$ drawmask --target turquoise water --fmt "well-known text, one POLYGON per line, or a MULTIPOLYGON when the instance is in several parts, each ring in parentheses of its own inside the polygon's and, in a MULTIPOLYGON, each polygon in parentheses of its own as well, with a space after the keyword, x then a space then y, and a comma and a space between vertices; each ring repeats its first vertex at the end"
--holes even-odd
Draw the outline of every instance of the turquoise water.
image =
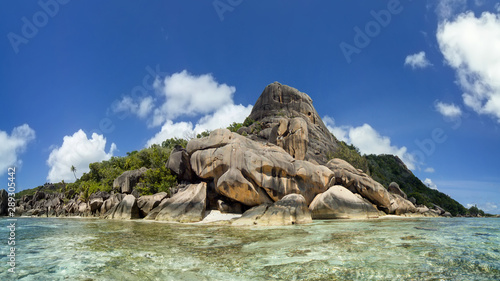
POLYGON ((10 233, 6 219, 0 219, 1 254, 0 280, 238 280, 500 280, 500 219, 444 218, 410 219, 388 219, 361 221, 316 221, 310 225, 278 227, 251 227, 247 228, 226 226, 171 224, 137 221, 115 221, 90 219, 18 218, 16 233, 16 274, 9 273, 7 239, 10 233))

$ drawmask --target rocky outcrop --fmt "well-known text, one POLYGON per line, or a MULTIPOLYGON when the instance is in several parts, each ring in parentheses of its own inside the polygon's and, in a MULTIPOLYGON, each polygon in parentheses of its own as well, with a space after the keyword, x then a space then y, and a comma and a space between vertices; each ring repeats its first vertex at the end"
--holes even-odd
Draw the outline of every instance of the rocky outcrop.
POLYGON ((166 165, 166 168, 171 170, 177 177, 178 180, 183 181, 191 181, 193 177, 193 173, 191 169, 190 161, 190 157, 186 150, 180 145, 176 145, 174 149, 171 153, 166 165))
POLYGON ((312 222, 311 214, 304 197, 299 194, 289 194, 273 204, 264 204, 253 208, 245 212, 242 217, 237 219, 232 222, 233 225, 264 225, 268 226, 275 225, 280 225, 303 224, 312 222))
POLYGON ((335 185, 331 187, 325 192, 317 195, 309 207, 311 210, 313 219, 354 219, 379 218, 379 211, 370 203, 365 200, 358 194, 354 194, 349 190, 342 186, 335 185))
POLYGON ((355 168, 346 161, 339 159, 332 159, 327 163, 327 167, 333 171, 335 175, 335 179, 333 180, 331 185, 340 185, 345 187, 354 193, 357 193, 366 198, 383 210, 391 212, 391 204, 389 192, 379 183, 360 170, 355 168))
POLYGON ((6 190, 2 189, 0 191, 0 216, 7 216, 8 214, 8 193, 6 190))
POLYGON ((110 195, 110 197, 104 201, 101 207, 101 214, 105 214, 107 212, 122 201, 125 196, 125 194, 121 194, 120 193, 116 194, 110 195))
POLYGON ((390 194, 391 201, 391 208, 390 209, 392 214, 401 215, 407 213, 415 213, 416 209, 414 205, 410 201, 405 199, 399 195, 397 194, 390 194))
MULTIPOLYGON (((256 140, 267 142, 275 143, 281 146, 288 152, 291 147, 289 144, 293 141, 300 143, 300 145, 295 147, 293 151, 297 159, 302 160, 303 159, 324 165, 328 160, 327 155, 337 150, 338 146, 337 141, 325 126, 312 104, 312 99, 306 94, 301 92, 294 88, 275 82, 266 87, 258 99, 253 108, 249 118, 259 122, 259 126, 262 130, 253 130, 252 137, 256 140), (279 127, 280 131, 284 132, 285 124, 288 120, 287 129, 288 130, 293 119, 301 119, 305 121, 307 129, 306 133, 304 128, 297 135, 293 133, 290 138, 280 142, 276 142, 276 134, 271 133, 274 128, 279 127), (303 149, 301 145, 306 145, 308 149, 303 149), (302 159, 302 154, 305 150, 306 154, 302 159)), ((299 124, 295 123, 293 127, 298 124, 303 128, 304 123, 299 124)))
POLYGON ((153 195, 148 195, 142 196, 137 199, 137 203, 140 213, 141 217, 146 217, 152 209, 156 208, 164 199, 168 198, 168 194, 165 192, 161 192, 153 195))
POLYGON ((144 167, 141 168, 136 170, 126 171, 124 172, 114 180, 113 184, 113 188, 118 191, 125 194, 131 194, 134 188, 137 184, 142 176, 146 173, 148 169, 144 167))
POLYGON ((104 218, 109 219, 136 219, 140 218, 139 209, 137 205, 137 200, 134 196, 129 194, 125 196, 121 202, 109 210, 104 216, 104 218))
POLYGON ((207 186, 205 182, 189 185, 183 189, 179 190, 174 196, 165 200, 158 206, 151 211, 145 219, 148 219, 161 221, 184 222, 196 222, 201 221, 204 217, 206 209, 206 194, 207 186))
POLYGON ((396 182, 391 182, 388 187, 388 191, 393 194, 396 194, 404 198, 404 199, 408 199, 406 193, 401 190, 399 186, 396 182))
POLYGON ((317 194, 326 191, 328 184, 333 176, 333 172, 324 166, 316 165, 308 161, 296 160, 281 148, 271 144, 263 144, 249 139, 236 133, 232 133, 226 129, 220 129, 212 132, 207 138, 193 139, 187 144, 187 150, 191 157, 191 166, 195 174, 202 179, 214 181, 216 192, 250 207, 277 201, 289 194, 295 193, 302 194, 308 205, 317 194))
POLYGON ((276 144, 282 148, 287 152, 294 158, 298 160, 303 160, 305 159, 309 141, 308 136, 308 129, 307 122, 303 119, 299 117, 289 119, 285 118, 279 119, 279 124, 274 127, 271 131, 269 139, 272 143, 276 144))

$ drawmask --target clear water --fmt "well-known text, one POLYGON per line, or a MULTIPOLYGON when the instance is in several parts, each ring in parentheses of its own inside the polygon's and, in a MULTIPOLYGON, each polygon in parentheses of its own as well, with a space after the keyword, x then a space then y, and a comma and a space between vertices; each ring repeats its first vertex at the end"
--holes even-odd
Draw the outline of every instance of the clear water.
POLYGON ((315 221, 312 225, 277 227, 241 227, 202 225, 171 224, 137 221, 115 221, 91 219, 21 218, 17 220, 16 239, 16 274, 7 272, 7 239, 9 232, 6 219, 0 219, 1 254, 0 280, 238 280, 500 280, 500 219, 442 218, 353 221, 315 221))

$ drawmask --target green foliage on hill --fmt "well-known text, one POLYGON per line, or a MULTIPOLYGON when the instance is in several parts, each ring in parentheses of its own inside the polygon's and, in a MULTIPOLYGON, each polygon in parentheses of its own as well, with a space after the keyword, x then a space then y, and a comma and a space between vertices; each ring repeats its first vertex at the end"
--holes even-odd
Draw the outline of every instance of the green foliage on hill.
POLYGON ((20 198, 24 195, 33 195, 38 189, 47 193, 64 192, 68 198, 70 194, 79 194, 83 200, 87 200, 91 194, 100 191, 104 191, 108 192, 112 191, 113 181, 125 171, 139 169, 144 166, 149 169, 141 180, 138 190, 141 194, 152 194, 163 191, 168 192, 171 187, 176 185, 177 181, 175 175, 172 175, 165 165, 171 152, 176 145, 180 145, 186 147, 187 141, 183 139, 174 138, 165 140, 160 146, 155 144, 148 148, 137 151, 128 152, 126 157, 113 157, 108 160, 89 164, 90 171, 84 174, 77 180, 73 183, 67 184, 63 182, 54 184, 48 184, 31 189, 24 190, 16 194, 16 198, 20 198))
POLYGON ((327 156, 329 160, 334 158, 338 158, 346 161, 351 164, 355 168, 363 170, 365 173, 369 173, 368 161, 365 157, 361 156, 358 148, 353 145, 348 145, 342 141, 338 141, 339 146, 337 150, 333 153, 328 154, 327 156))
POLYGON ((417 178, 413 174, 396 156, 390 155, 369 155, 365 156, 368 161, 369 169, 371 173, 371 177, 386 187, 392 182, 398 183, 400 187, 409 197, 414 197, 418 203, 432 208, 435 204, 441 207, 455 216, 458 215, 466 215, 468 211, 465 207, 447 195, 437 190, 432 189, 428 187, 417 178))

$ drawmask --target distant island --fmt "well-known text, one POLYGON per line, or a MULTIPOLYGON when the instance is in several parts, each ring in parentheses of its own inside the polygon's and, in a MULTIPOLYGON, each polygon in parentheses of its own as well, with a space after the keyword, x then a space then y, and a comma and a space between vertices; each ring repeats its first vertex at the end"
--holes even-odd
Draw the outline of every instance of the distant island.
MULTIPOLYGON (((468 216, 487 216, 475 206, 468 209, 448 196, 423 184, 396 155, 361 155, 356 147, 338 140, 326 127, 316 111, 310 97, 294 88, 275 82, 265 88, 249 115, 243 123, 234 123, 227 128, 204 132, 189 141, 177 138, 165 140, 162 144, 129 153, 123 157, 113 157, 109 160, 90 164, 90 171, 72 183, 49 183, 16 193, 16 216, 33 216, 64 217, 68 216, 99 217, 107 219, 139 219, 178 222, 194 222, 219 220, 232 225, 283 225, 309 223, 314 219, 366 219, 394 215, 409 217, 468 216)), ((0 193, 0 215, 7 215, 7 192, 3 189, 0 193)))

